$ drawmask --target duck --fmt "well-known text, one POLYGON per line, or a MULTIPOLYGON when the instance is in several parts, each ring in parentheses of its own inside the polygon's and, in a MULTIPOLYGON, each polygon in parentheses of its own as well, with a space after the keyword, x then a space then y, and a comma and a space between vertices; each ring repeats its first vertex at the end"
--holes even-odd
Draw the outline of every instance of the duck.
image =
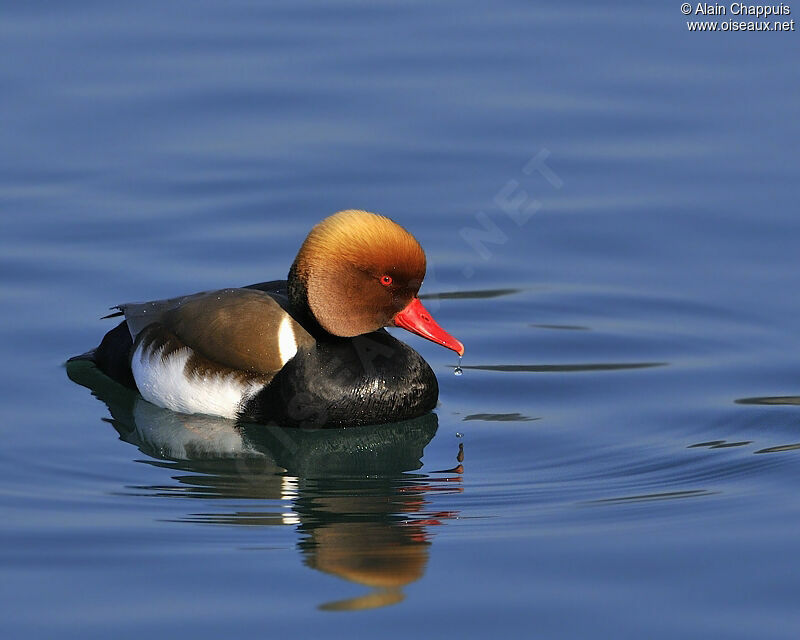
POLYGON ((118 383, 135 390, 150 404, 179 413, 217 416, 242 422, 313 428, 373 425, 414 419, 433 410, 438 400, 438 382, 430 366, 415 350, 386 331, 384 327, 399 327, 462 355, 465 346, 443 329, 421 303, 418 293, 426 273, 426 254, 412 234, 388 217, 362 210, 346 210, 333 214, 315 225, 303 242, 286 278, 239 287, 208 291, 162 300, 118 304, 106 318, 123 317, 118 325, 106 333, 97 348, 70 360, 90 360, 102 373, 118 383))

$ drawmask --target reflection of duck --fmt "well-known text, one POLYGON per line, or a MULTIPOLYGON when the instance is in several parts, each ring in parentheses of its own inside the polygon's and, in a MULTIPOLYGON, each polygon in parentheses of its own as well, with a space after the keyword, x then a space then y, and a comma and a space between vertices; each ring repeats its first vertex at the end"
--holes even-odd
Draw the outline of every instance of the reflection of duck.
MULTIPOLYGON (((421 578, 427 564, 430 543, 427 539, 424 526, 413 522, 393 521, 397 517, 398 505, 374 499, 350 500, 340 497, 322 500, 323 504, 317 505, 317 516, 324 511, 327 522, 317 522, 313 526, 301 525, 301 529, 307 529, 307 536, 300 544, 307 566, 372 588, 373 592, 357 598, 323 605, 324 608, 335 610, 366 608, 398 602, 403 599, 402 587, 421 578), (385 510, 375 509, 382 505, 385 510)), ((405 501, 399 508, 412 510, 423 501, 413 496, 402 496, 405 501)))
POLYGON ((416 417, 430 411, 437 402, 438 386, 432 370, 416 352, 381 329, 387 326, 401 327, 462 354, 463 345, 441 328, 416 297, 426 272, 425 254, 413 236, 390 219, 361 210, 336 213, 314 227, 304 242, 286 280, 195 294, 173 299, 118 305, 123 322, 106 334, 98 348, 78 358, 89 359, 113 379, 140 391, 143 397, 155 405, 188 414, 202 414, 293 426, 347 426, 391 422, 416 417))
POLYGON ((144 401, 137 393, 110 380, 87 361, 69 362, 67 372, 72 380, 88 388, 106 404, 112 416, 110 420, 122 438, 153 458, 150 463, 180 472, 174 476, 175 486, 136 487, 155 496, 217 498, 213 512, 186 515, 184 521, 232 525, 296 525, 301 537, 298 547, 307 566, 371 588, 366 595, 321 606, 329 610, 349 610, 385 606, 403 600, 402 587, 422 577, 428 560, 430 545, 428 529, 455 515, 430 511, 425 495, 432 490, 460 491, 460 468, 440 474, 405 473, 420 469, 423 450, 437 432, 437 418, 434 413, 401 423, 336 430, 312 430, 237 423, 221 418, 173 413, 144 401), (242 500, 248 500, 247 510, 242 509, 242 500), (264 504, 253 508, 254 499, 264 504))

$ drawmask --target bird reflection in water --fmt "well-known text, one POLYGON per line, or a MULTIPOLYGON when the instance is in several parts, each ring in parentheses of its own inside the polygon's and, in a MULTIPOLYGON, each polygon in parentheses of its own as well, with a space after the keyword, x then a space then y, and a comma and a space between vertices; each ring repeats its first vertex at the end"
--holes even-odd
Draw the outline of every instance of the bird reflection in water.
POLYGON ((107 405, 112 418, 107 418, 124 440, 136 446, 150 458, 146 462, 176 472, 173 485, 131 487, 139 494, 219 499, 220 507, 207 512, 186 514, 180 521, 229 525, 294 525, 300 535, 298 546, 306 566, 371 588, 366 595, 321 605, 320 609, 338 611, 366 609, 394 604, 404 599, 402 588, 423 576, 429 558, 431 528, 459 515, 455 511, 431 511, 427 494, 461 492, 464 451, 460 443, 454 468, 425 474, 419 472, 424 448, 437 432, 437 417, 434 413, 400 423, 332 430, 287 429, 274 426, 238 424, 222 418, 174 413, 147 403, 136 393, 115 383, 86 362, 68 363, 68 377, 84 386, 107 405), (259 501, 257 508, 242 501, 259 501))

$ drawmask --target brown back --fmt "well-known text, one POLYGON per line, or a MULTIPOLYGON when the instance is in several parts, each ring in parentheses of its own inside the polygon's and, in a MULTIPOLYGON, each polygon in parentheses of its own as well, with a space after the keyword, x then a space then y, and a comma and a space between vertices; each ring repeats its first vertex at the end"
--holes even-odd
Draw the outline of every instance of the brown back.
POLYGON ((187 346, 211 360, 234 369, 255 373, 273 373, 281 369, 284 364, 281 359, 279 343, 280 322, 287 320, 292 328, 298 348, 313 345, 314 339, 265 292, 247 289, 225 289, 188 296, 172 304, 145 303, 141 305, 123 305, 127 316, 131 314, 130 322, 137 327, 143 324, 144 319, 137 311, 145 308, 150 310, 145 319, 150 323, 158 321, 187 346))

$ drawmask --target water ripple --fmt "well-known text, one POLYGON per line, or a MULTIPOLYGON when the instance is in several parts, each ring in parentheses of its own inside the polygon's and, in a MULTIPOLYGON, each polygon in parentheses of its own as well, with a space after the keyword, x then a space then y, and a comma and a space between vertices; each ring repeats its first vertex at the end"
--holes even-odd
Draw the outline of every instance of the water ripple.
POLYGON ((568 372, 605 371, 652 368, 668 366, 668 362, 634 362, 632 363, 596 363, 574 364, 549 364, 527 365, 509 364, 487 365, 462 365, 461 369, 507 372, 530 372, 535 373, 568 372))

